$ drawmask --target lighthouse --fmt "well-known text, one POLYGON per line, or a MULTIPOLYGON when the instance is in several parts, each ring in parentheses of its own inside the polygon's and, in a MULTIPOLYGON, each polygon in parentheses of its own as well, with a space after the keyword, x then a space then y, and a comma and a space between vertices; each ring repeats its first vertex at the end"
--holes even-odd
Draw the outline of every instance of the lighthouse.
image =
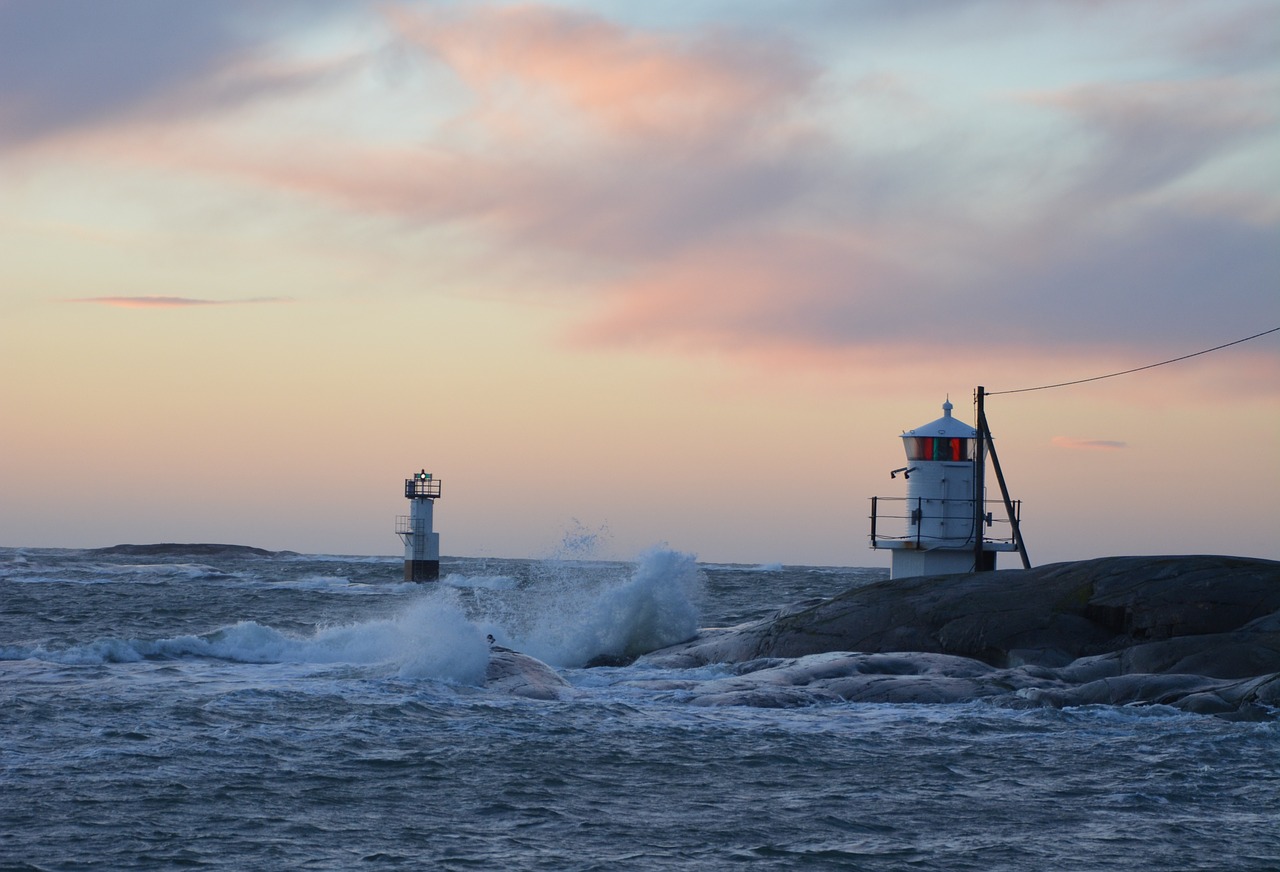
POLYGON ((992 537, 988 529, 995 523, 992 514, 986 511, 983 468, 985 463, 984 440, 979 430, 953 417, 949 399, 942 405, 943 417, 901 433, 907 464, 890 472, 891 479, 902 478, 908 487, 906 497, 872 497, 871 548, 892 550, 891 578, 995 570, 997 552, 1017 550, 1017 505, 1006 499, 1014 535, 1008 538, 992 537))
POLYGON ((433 502, 441 496, 441 482, 424 469, 405 481, 405 496, 410 502, 410 515, 397 517, 396 531, 405 544, 404 577, 406 581, 434 581, 439 579, 439 534, 433 531, 433 502))

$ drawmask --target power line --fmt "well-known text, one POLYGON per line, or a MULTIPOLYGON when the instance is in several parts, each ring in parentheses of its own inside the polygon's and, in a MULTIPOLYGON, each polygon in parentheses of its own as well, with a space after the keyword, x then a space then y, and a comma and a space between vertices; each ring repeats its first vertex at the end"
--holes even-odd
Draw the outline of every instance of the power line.
POLYGON ((1083 379, 1034 387, 1010 390, 984 392, 986 396, 1027 392, 1043 390, 1081 384, 1120 376, 1154 368, 1177 362, 1223 349, 1273 333, 1280 331, 1280 326, 1240 339, 1211 348, 1152 364, 1131 369, 1083 379))

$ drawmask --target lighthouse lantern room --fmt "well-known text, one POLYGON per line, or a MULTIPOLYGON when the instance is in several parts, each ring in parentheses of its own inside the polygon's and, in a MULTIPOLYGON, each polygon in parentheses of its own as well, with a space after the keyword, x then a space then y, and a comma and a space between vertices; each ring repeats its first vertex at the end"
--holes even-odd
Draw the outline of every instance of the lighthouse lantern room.
POLYGON ((410 500, 410 515, 397 517, 396 531, 405 544, 404 577, 406 581, 434 581, 439 579, 439 534, 433 531, 433 502, 441 496, 441 481, 424 470, 405 480, 405 497, 410 500))
MULTIPOLYGON (((942 405, 943 417, 902 433, 907 464, 890 472, 891 479, 901 475, 907 486, 907 497, 872 497, 871 547, 892 550, 891 578, 995 570, 997 552, 1018 549, 1013 539, 992 538, 986 530, 994 523, 992 514, 986 511, 983 469, 985 461, 983 433, 951 416, 953 407, 949 400, 942 405)), ((1016 507, 1009 521, 1016 532, 1016 507)))

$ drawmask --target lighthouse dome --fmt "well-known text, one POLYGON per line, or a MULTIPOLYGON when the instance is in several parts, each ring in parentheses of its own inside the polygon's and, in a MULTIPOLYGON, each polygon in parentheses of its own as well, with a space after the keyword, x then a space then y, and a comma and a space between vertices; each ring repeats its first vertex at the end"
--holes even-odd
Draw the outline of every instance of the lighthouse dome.
POLYGON ((902 433, 908 461, 972 461, 974 454, 974 445, 977 435, 976 429, 952 417, 952 405, 948 400, 942 405, 944 416, 926 424, 902 433))
POLYGON ((903 438, 915 437, 946 438, 974 438, 977 434, 976 429, 952 417, 953 406, 948 400, 942 405, 944 416, 929 423, 910 430, 904 431, 903 438))

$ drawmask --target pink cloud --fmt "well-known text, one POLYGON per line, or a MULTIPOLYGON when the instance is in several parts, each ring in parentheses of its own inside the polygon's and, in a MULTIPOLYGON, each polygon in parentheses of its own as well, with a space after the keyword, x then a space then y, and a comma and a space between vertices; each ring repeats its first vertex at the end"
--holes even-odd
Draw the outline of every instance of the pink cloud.
MULTIPOLYGON (((595 15, 532 4, 506 7, 483 6, 425 14, 391 13, 402 35, 442 60, 471 87, 493 101, 503 87, 515 86, 524 94, 552 98, 584 121, 623 139, 652 138, 698 141, 758 122, 771 123, 787 102, 805 93, 813 81, 814 71, 783 45, 713 34, 692 37, 665 32, 630 30, 595 15)), ((521 111, 519 101, 503 104, 504 114, 521 111)))
MULTIPOLYGON (((1035 382, 1092 374, 1101 351, 1115 370, 1240 335, 1239 321, 1270 320, 1260 289, 1275 285, 1274 211, 1259 206, 1243 216, 1234 204, 1181 194, 1175 201, 1123 206, 1134 194, 1169 185, 1233 150, 1256 131, 1258 95, 1242 85, 1214 81, 1086 86, 1028 98, 1034 120, 1048 106, 1068 120, 1088 149, 1064 171, 1044 179, 1040 161, 1010 158, 1000 178, 1029 192, 1010 223, 999 195, 975 186, 969 203, 948 181, 960 176, 983 178, 962 140, 930 138, 927 113, 919 112, 922 140, 907 151, 871 156, 858 148, 857 129, 824 129, 812 110, 820 73, 784 43, 723 31, 677 32, 629 28, 598 15, 543 7, 464 4, 388 11, 404 42, 446 65, 474 102, 430 129, 422 141, 379 142, 343 137, 236 146, 221 127, 187 127, 186 136, 101 135, 88 144, 91 154, 222 175, 268 188, 324 198, 354 213, 390 216, 413 232, 440 229, 466 237, 479 272, 493 263, 537 263, 532 292, 550 288, 584 302, 571 340, 582 345, 724 350, 758 361, 860 360, 861 348, 944 347, 970 357, 974 336, 1015 360, 1043 357, 1052 349, 1063 366, 1035 382)), ((861 80, 858 88, 899 104, 913 95, 908 80, 886 73, 861 80)), ((136 307, 214 304, 114 297, 136 307)), ((240 90, 212 76, 208 88, 240 90)), ((1257 354, 1273 372, 1274 356, 1257 354)))
POLYGON ((66 302, 98 304, 111 307, 136 309, 147 308, 181 308, 262 303, 291 302, 286 298, 260 298, 233 300, 213 300, 168 296, 110 296, 73 299, 66 302))
POLYGON ((408 145, 356 145, 340 139, 269 153, 234 153, 201 136, 147 155, 145 142, 124 143, 121 156, 202 166, 206 170, 248 176, 275 188, 324 196, 360 210, 393 215, 415 223, 460 225, 486 232, 505 249, 549 250, 620 263, 684 248, 735 225, 770 219, 815 186, 815 168, 825 160, 825 139, 797 120, 816 75, 795 50, 762 39, 720 34, 689 35, 628 29, 595 15, 530 5, 510 7, 472 6, 413 13, 394 8, 386 14, 406 40, 451 67, 476 101, 433 131, 428 143, 408 145))
POLYGON ((1075 437, 1056 436, 1051 439, 1051 444, 1057 447, 1072 450, 1093 450, 1110 451, 1128 448, 1127 442, 1112 440, 1083 439, 1075 437))
POLYGON ((589 345, 663 344, 705 349, 840 345, 850 329, 872 342, 877 331, 887 339, 904 331, 893 325, 897 304, 886 298, 888 289, 908 283, 906 271, 880 253, 874 236, 857 236, 846 227, 842 233, 796 232, 744 233, 709 242, 653 264, 633 277, 613 284, 601 305, 571 336, 573 342, 589 345), (865 323, 849 324, 860 313, 865 323))

